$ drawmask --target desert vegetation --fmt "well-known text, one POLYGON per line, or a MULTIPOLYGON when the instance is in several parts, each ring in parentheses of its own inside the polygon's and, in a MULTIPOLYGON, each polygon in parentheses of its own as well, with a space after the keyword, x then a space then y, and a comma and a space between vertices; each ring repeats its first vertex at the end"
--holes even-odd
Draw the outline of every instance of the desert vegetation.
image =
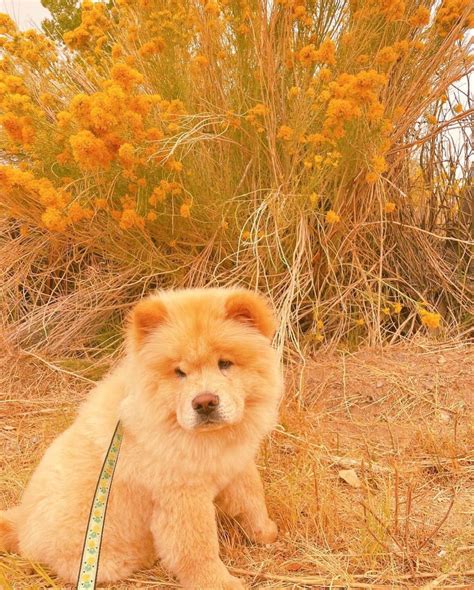
POLYGON ((344 342, 347 346, 404 339, 421 330, 452 336, 465 334, 469 327, 469 228, 472 213, 469 171, 468 129, 472 121, 468 76, 473 64, 468 45, 473 6, 467 0, 338 2, 287 1, 84 2, 79 27, 65 32, 63 44, 33 30, 18 31, 8 15, 1 19, 1 109, 2 271, 4 318, 17 341, 31 347, 46 347, 50 350, 115 347, 123 310, 142 293, 158 287, 242 282, 271 293, 282 316, 281 340, 298 349, 344 342))

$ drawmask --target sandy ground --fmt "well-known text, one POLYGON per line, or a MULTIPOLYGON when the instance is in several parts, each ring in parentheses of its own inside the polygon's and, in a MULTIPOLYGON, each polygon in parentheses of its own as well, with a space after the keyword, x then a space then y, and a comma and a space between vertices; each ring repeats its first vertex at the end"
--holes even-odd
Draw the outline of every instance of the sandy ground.
MULTIPOLYGON (((474 421, 474 349, 456 345, 435 348, 415 343, 411 346, 359 351, 355 354, 322 354, 312 360, 294 363, 287 370, 287 392, 282 405, 280 425, 263 447, 258 461, 264 478, 270 511, 280 527, 280 540, 273 546, 258 548, 245 539, 234 522, 221 521, 222 559, 246 580, 251 588, 307 588, 311 587, 384 588, 474 588, 474 421)), ((77 406, 91 388, 89 377, 73 375, 79 366, 69 363, 47 363, 38 357, 5 354, 0 367, 0 509, 18 502, 26 482, 49 442, 72 421, 77 406)), ((32 564, 17 556, 0 556, 0 590, 58 588, 62 585, 39 564, 32 564)), ((177 586, 157 565, 155 569, 139 573, 130 580, 108 588, 163 588, 177 586)))

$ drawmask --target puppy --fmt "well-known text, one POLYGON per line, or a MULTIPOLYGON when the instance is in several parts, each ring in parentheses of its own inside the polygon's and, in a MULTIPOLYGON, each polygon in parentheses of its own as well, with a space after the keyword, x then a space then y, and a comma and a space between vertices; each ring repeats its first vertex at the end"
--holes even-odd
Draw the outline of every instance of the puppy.
POLYGON ((137 570, 151 566, 159 558, 185 588, 235 590, 244 588, 243 584, 230 574, 219 557, 215 505, 239 520, 247 535, 256 542, 271 543, 276 539, 278 529, 267 513, 261 480, 254 461, 261 439, 275 427, 282 383, 278 358, 270 343, 276 327, 272 311, 263 297, 246 289, 190 289, 159 293, 139 302, 133 310, 129 324, 127 354, 119 366, 96 386, 82 406, 74 423, 51 444, 29 482, 19 506, 0 514, 0 550, 17 552, 30 559, 48 564, 66 582, 76 581, 89 512, 101 466, 118 419, 122 422, 124 434, 108 505, 98 573, 99 582, 110 582, 125 578, 137 570))

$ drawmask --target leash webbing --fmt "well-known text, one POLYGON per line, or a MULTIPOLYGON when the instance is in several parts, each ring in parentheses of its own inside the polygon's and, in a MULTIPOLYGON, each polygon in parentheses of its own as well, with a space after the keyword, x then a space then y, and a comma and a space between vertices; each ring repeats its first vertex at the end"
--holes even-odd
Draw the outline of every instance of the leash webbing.
POLYGON ((76 590, 91 590, 96 588, 96 581, 98 570, 101 544, 108 500, 111 486, 123 436, 123 430, 120 422, 118 422, 108 450, 104 460, 92 503, 84 541, 80 567, 78 575, 76 590))

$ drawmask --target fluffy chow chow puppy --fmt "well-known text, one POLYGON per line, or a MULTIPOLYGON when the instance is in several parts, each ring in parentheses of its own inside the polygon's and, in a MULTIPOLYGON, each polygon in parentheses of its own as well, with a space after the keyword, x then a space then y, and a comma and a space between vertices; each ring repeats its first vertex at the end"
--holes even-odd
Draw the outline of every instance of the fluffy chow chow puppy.
POLYGON ((215 505, 239 520, 250 539, 268 544, 277 537, 277 527, 267 514, 262 485, 254 460, 262 438, 274 427, 282 385, 278 358, 270 344, 275 328, 274 316, 263 296, 243 289, 192 289, 158 293, 138 303, 132 312, 128 332, 128 351, 120 365, 96 386, 82 406, 74 423, 51 444, 29 482, 20 505, 0 515, 0 550, 15 551, 31 559, 48 564, 64 581, 75 582, 90 508, 101 466, 118 419, 122 421, 124 436, 111 490, 100 557, 99 581, 108 582, 127 577, 136 570, 151 566, 158 557, 187 589, 242 589, 243 584, 229 573, 219 557, 215 505))

